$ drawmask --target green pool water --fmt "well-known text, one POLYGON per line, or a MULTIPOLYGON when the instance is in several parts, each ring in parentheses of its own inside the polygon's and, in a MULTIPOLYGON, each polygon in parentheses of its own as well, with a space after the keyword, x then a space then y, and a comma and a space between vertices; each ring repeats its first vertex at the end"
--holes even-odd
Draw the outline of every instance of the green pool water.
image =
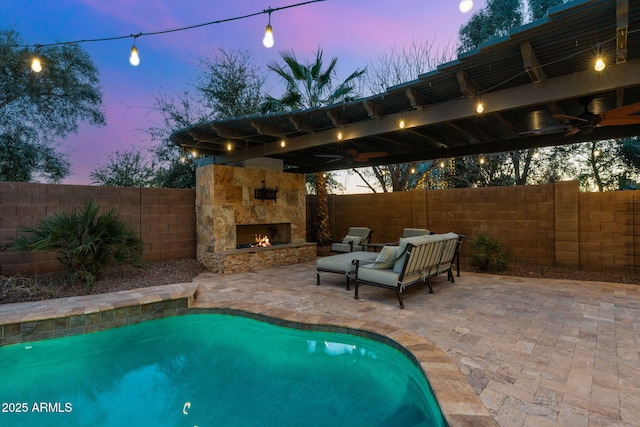
POLYGON ((89 334, 0 347, 0 426, 237 426, 442 426, 446 424, 428 384, 421 372, 403 353, 379 341, 348 334, 311 331, 283 327, 239 316, 218 314, 193 314, 162 319, 89 334))

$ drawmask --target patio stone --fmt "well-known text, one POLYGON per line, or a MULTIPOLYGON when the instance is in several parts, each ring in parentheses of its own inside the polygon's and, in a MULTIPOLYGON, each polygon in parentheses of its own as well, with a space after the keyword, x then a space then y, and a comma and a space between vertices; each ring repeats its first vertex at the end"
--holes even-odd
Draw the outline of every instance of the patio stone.
MULTIPOLYGON (((415 355, 428 361, 421 364, 427 375, 446 375, 441 384, 461 385, 466 381, 467 391, 459 393, 463 400, 458 402, 456 392, 440 394, 444 406, 460 411, 451 425, 473 425, 471 420, 491 426, 489 415, 484 418, 478 414, 486 410, 500 426, 591 426, 639 426, 640 420, 640 286, 600 282, 577 282, 565 280, 515 278, 462 272, 453 285, 443 277, 433 280, 434 295, 418 287, 405 292, 405 310, 398 309, 395 293, 385 289, 371 288, 356 301, 344 288, 344 276, 327 274, 321 287, 315 284, 315 261, 305 263, 231 275, 206 272, 197 277, 188 289, 198 289, 198 297, 191 305, 191 310, 204 310, 208 307, 232 307, 256 310, 266 315, 282 315, 290 321, 323 325, 327 328, 337 328, 345 320, 351 328, 367 330, 375 326, 400 340, 406 340, 415 355), (478 396, 484 407, 470 406, 463 399, 469 391, 478 396), (418 343, 418 336, 434 345, 418 343)), ((26 302, 22 312, 16 303, 0 307, 0 322, 3 326, 4 344, 12 342, 11 336, 19 333, 19 323, 34 320, 34 311, 69 316, 69 327, 88 327, 100 321, 100 312, 124 307, 122 301, 110 301, 105 295, 100 297, 49 301, 46 305, 26 302)), ((153 308, 153 303, 161 300, 138 291, 138 314, 153 308)))

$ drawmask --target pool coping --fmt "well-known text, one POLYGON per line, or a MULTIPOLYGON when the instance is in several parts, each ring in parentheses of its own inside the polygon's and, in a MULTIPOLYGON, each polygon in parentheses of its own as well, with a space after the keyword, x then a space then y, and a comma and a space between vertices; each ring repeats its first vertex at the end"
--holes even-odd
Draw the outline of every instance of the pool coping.
POLYGON ((114 328, 157 318, 192 313, 222 313, 241 315, 283 326, 301 329, 352 333, 386 343, 403 352, 420 367, 428 381, 449 426, 456 427, 486 427, 498 425, 462 373, 451 359, 431 342, 413 333, 386 323, 329 315, 311 315, 260 304, 242 302, 218 304, 214 301, 201 302, 197 300, 199 291, 197 282, 152 287, 106 294, 81 296, 42 301, 0 305, 0 346, 114 328))

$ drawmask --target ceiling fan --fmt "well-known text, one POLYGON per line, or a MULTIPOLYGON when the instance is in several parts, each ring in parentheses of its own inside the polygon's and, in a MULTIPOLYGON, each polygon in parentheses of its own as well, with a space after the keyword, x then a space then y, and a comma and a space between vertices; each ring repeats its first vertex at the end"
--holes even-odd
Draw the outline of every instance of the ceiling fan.
POLYGON ((326 163, 336 162, 341 160, 346 159, 351 162, 359 162, 363 163, 368 161, 373 158, 382 157, 389 154, 386 152, 364 152, 360 153, 355 149, 348 149, 345 151, 345 155, 317 155, 314 157, 320 157, 331 158, 326 163))
POLYGON ((579 132, 586 134, 590 134, 596 127, 640 124, 640 103, 636 103, 610 110, 597 114, 592 113, 588 110, 588 106, 591 102, 593 98, 581 98, 580 101, 584 106, 584 112, 578 116, 574 116, 562 114, 553 114, 554 118, 568 121, 568 123, 549 127, 522 133, 523 134, 540 134, 553 133, 559 130, 566 130, 565 136, 573 135, 579 132))

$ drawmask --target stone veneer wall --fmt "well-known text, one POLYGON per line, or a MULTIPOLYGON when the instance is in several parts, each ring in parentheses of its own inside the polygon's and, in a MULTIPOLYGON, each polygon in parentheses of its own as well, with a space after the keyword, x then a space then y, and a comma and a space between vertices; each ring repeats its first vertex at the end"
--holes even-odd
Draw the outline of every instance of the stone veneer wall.
POLYGON ((228 274, 255 269, 307 261, 315 258, 315 246, 311 251, 306 244, 306 208, 305 179, 304 175, 254 168, 246 168, 217 165, 209 165, 197 168, 196 187, 197 256, 199 261, 212 271, 228 274), (247 249, 236 250, 236 224, 269 224, 271 223, 291 223, 291 244, 284 248, 272 247, 265 250, 247 249), (254 190, 262 187, 263 181, 267 188, 278 188, 277 200, 255 200, 254 190))

